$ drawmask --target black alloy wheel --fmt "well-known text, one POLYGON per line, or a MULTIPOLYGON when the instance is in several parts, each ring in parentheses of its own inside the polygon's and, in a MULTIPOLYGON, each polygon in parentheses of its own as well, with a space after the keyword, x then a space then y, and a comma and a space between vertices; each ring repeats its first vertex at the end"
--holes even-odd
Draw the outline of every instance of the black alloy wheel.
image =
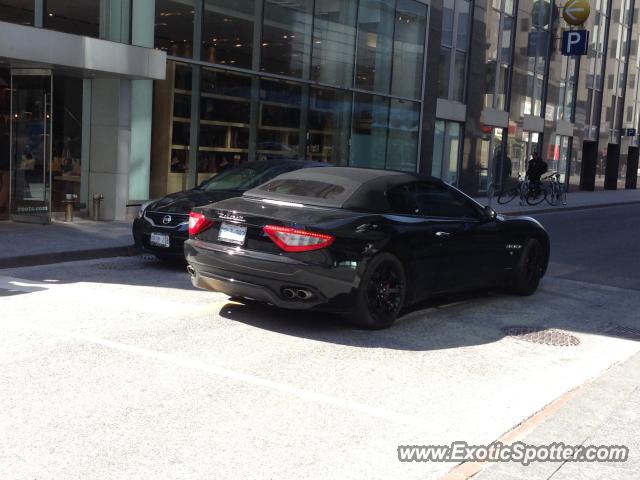
POLYGON ((406 295, 406 279, 404 269, 400 262, 394 255, 387 253, 381 253, 372 259, 362 279, 358 295, 358 302, 356 314, 350 319, 357 325, 370 329, 378 329, 390 327, 395 321, 403 306, 406 295))
POLYGON ((513 287, 514 293, 525 296, 533 294, 537 289, 544 274, 546 263, 546 256, 542 247, 539 241, 535 239, 530 239, 525 245, 520 258, 514 272, 515 276, 513 287))

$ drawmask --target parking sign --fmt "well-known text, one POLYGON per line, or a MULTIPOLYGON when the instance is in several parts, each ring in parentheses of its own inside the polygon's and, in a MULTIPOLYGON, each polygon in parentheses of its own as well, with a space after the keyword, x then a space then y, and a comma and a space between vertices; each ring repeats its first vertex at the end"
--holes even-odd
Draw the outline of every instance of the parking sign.
POLYGON ((586 55, 588 50, 589 31, 585 30, 568 30, 563 32, 562 50, 562 54, 567 56, 582 55, 586 55))

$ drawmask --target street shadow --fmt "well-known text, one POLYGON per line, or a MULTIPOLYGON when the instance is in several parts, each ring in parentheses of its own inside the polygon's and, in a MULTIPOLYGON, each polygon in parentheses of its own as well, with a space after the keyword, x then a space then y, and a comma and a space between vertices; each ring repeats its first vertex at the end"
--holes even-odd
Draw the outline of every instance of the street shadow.
POLYGON ((388 329, 371 331, 352 326, 340 315, 320 312, 288 310, 253 302, 234 299, 222 307, 219 313, 221 317, 257 328, 285 335, 348 346, 414 351, 434 350, 475 346, 499 341, 508 336, 511 328, 523 328, 538 331, 561 331, 560 335, 567 338, 582 334, 594 334, 640 341, 640 321, 631 314, 624 316, 603 316, 602 308, 606 308, 602 299, 594 297, 591 306, 585 298, 585 292, 558 291, 555 285, 543 285, 539 292, 530 297, 521 297, 494 290, 481 290, 434 298, 416 305, 404 311, 396 323, 388 329), (557 315, 561 304, 563 315, 557 315))

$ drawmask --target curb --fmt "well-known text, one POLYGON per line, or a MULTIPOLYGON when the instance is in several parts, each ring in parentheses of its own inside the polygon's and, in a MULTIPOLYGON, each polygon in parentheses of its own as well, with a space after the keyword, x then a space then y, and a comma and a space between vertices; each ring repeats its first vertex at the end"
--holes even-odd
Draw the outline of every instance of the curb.
POLYGON ((543 209, 536 209, 521 211, 498 212, 498 214, 505 215, 521 215, 525 216, 530 214, 551 213, 584 210, 600 208, 622 206, 640 204, 640 200, 635 200, 633 201, 608 203, 578 206, 572 206, 554 207, 543 209))
POLYGON ((141 253, 132 245, 128 246, 112 247, 96 249, 46 253, 42 254, 29 255, 0 259, 0 270, 4 269, 45 265, 67 262, 124 256, 132 256, 141 253))

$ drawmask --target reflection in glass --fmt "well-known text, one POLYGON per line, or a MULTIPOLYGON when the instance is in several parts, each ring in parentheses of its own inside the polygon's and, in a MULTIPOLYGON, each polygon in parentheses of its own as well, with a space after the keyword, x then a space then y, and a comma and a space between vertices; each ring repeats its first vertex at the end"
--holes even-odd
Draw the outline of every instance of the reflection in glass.
POLYGON ((164 51, 169 55, 190 58, 193 56, 193 37, 195 0, 156 0, 155 41, 155 47, 164 51))
POLYGON ((292 158, 298 156, 302 97, 301 86, 286 82, 261 79, 260 84, 260 99, 258 141, 256 149, 260 158, 292 158))
POLYGON ((235 0, 231 3, 227 0, 205 0, 202 31, 202 60, 210 62, 230 65, 250 69, 252 62, 252 55, 254 16, 254 0, 235 0))
POLYGON ((386 163, 386 152, 389 112, 389 99, 369 94, 356 93, 354 99, 350 160, 349 164, 352 166, 378 168, 384 168, 386 163))
POLYGON ((309 137, 307 149, 307 159, 325 162, 337 165, 346 165, 348 161, 349 144, 351 119, 351 93, 333 89, 315 88, 311 89, 309 105, 308 120, 309 137))
POLYGON ((261 71, 295 77, 302 77, 310 55, 310 43, 312 19, 311 9, 313 0, 295 0, 284 2, 276 0, 265 0, 264 9, 264 20, 262 40, 262 60, 261 71))
POLYGON ((313 52, 311 76, 314 81, 346 87, 350 87, 352 83, 355 42, 355 25, 357 13, 357 3, 352 0, 316 0, 315 5, 313 41, 313 52))
POLYGON ((0 4, 0 20, 2 21, 31 26, 34 20, 34 0, 3 0, 0 4))
POLYGON ((409 98, 420 98, 422 90, 423 64, 426 26, 427 6, 412 0, 398 0, 395 22, 394 39, 392 94, 409 98))
POLYGON ((393 36, 395 13, 395 2, 391 0, 361 0, 358 18, 357 57, 356 66, 356 88, 384 93, 389 93, 392 58, 393 36))
POLYGON ((391 101, 389 117, 389 125, 386 168, 407 171, 416 171, 417 165, 419 133, 420 119, 419 104, 415 102, 411 102, 402 100, 392 99, 391 101))
POLYGON ((441 46, 438 67, 438 97, 443 98, 449 98, 449 77, 451 61, 451 49, 445 46, 441 46))
POLYGON ((452 96, 452 100, 463 102, 464 98, 465 75, 466 61, 466 52, 456 51, 454 67, 453 66, 452 96))
POLYGON ((44 24, 45 28, 80 35, 99 38, 100 6, 100 0, 48 0, 45 2, 46 8, 46 12, 44 24))
POLYGON ((252 81, 250 76, 231 73, 204 67, 201 72, 200 127, 200 141, 197 166, 199 183, 231 166, 236 166, 247 159, 249 145, 250 119, 251 85, 252 81))
POLYGON ((436 177, 440 178, 444 181, 455 185, 457 181, 459 160, 461 151, 462 131, 461 125, 456 122, 449 122, 437 119, 434 130, 434 147, 432 167, 432 175, 436 177))

